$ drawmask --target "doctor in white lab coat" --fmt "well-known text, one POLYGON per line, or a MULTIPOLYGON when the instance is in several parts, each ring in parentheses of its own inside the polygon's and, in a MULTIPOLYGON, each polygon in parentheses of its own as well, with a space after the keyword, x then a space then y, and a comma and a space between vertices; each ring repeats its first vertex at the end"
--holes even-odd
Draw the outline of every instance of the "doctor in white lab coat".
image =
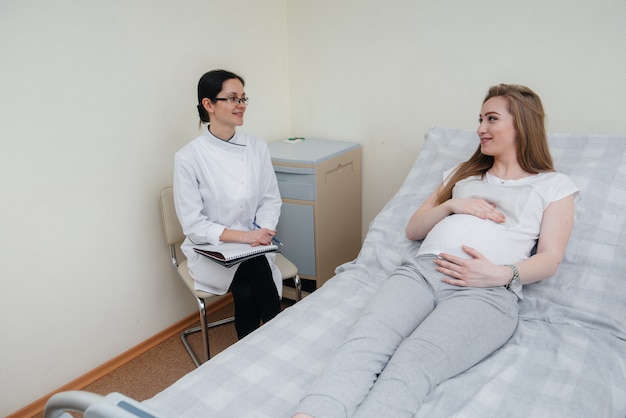
POLYGON ((242 125, 248 99, 244 89, 244 80, 239 76, 226 70, 213 70, 203 75, 198 84, 198 110, 202 124, 207 124, 207 131, 176 152, 174 168, 174 197, 177 214, 186 238, 181 248, 188 260, 188 265, 197 289, 217 294, 232 292, 235 308, 235 326, 240 339, 274 317, 280 310, 280 299, 282 291, 282 279, 279 269, 274 265, 275 253, 250 259, 232 268, 225 268, 194 252, 192 247, 197 244, 218 244, 224 242, 244 242, 255 246, 270 244, 280 215, 281 199, 267 144, 263 140, 236 131, 236 127, 242 125), (262 228, 254 227, 254 222, 262 228))

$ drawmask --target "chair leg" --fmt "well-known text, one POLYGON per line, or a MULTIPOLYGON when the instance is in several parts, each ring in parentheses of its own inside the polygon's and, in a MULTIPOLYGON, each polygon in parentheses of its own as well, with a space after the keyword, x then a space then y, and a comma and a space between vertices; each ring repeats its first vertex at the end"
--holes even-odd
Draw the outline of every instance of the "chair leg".
POLYGON ((296 274, 293 279, 294 280, 294 284, 296 291, 296 301, 300 301, 302 297, 302 289, 301 280, 298 274, 296 274))
POLYGON ((202 298, 195 298, 197 299, 200 316, 200 324, 203 343, 205 357, 207 362, 210 358, 210 352, 209 347, 208 332, 206 320, 206 304, 202 298))
MULTIPOLYGON (((197 300, 200 317, 200 326, 190 328, 183 331, 180 336, 182 342, 197 368, 204 362, 201 361, 189 342, 188 337, 194 333, 201 332, 203 344, 205 361, 210 360, 210 354, 208 334, 208 329, 217 326, 226 324, 234 321, 234 317, 231 317, 216 321, 207 324, 206 319, 206 306, 203 298, 196 298, 197 300)), ((298 274, 293 277, 296 294, 296 301, 300 301, 302 298, 302 287, 301 280, 298 274)))
POLYGON ((206 306, 204 300, 201 298, 196 298, 197 300, 200 317, 200 326, 198 326, 187 329, 181 333, 180 337, 183 344, 197 368, 204 362, 199 359, 188 340, 188 336, 201 331, 202 335, 205 361, 210 360, 210 355, 208 333, 208 329, 217 326, 226 324, 234 321, 234 317, 231 317, 216 321, 207 324, 206 319, 206 306))

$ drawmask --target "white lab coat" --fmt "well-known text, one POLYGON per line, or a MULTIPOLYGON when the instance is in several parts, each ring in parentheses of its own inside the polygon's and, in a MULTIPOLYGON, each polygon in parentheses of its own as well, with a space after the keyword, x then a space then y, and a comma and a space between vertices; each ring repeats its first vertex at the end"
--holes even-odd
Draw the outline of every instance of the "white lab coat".
MULTIPOLYGON (((177 214, 186 238, 181 248, 188 260, 188 266, 195 283, 196 289, 222 295, 227 292, 237 268, 225 268, 194 252, 194 244, 219 244, 223 229, 254 230, 253 222, 270 229, 275 229, 280 215, 281 199, 267 144, 261 139, 237 132, 230 141, 223 141, 208 132, 193 140, 176 153, 174 167, 174 200, 177 214)), ((282 278, 279 270, 274 264, 275 254, 267 254, 278 293, 282 296, 282 278)))

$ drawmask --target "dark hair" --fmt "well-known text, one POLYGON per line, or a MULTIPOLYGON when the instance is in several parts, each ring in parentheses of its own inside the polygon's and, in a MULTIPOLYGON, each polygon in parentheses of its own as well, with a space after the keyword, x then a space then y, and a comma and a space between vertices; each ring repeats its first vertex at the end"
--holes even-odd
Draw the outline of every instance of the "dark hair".
POLYGON ((210 122, 208 113, 204 108, 202 104, 202 99, 207 98, 215 102, 215 98, 222 89, 223 84, 226 80, 233 79, 238 79, 244 86, 245 83, 242 77, 232 72, 220 69, 216 69, 205 73, 199 80, 197 89, 198 95, 198 103, 197 108, 201 122, 208 123, 210 122))
MULTIPOLYGON (((493 97, 502 97, 506 99, 508 104, 508 111, 512 114, 516 136, 517 158, 520 165, 526 172, 535 174, 539 172, 554 171, 554 166, 547 140, 545 125, 545 114, 540 97, 528 87, 514 84, 500 84, 491 87, 483 100, 483 104, 493 97)), ((445 186, 439 191, 437 202, 442 203, 451 198, 454 185, 462 179, 475 175, 482 175, 492 167, 495 158, 482 154, 480 144, 469 160, 463 163, 459 167, 452 175, 445 186)))

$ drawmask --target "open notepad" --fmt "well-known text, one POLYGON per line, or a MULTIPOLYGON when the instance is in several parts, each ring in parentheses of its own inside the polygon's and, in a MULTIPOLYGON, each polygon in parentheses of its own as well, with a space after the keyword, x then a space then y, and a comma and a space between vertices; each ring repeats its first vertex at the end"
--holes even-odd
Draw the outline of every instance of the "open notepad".
POLYGON ((277 245, 267 245, 254 247, 248 244, 242 243, 224 243, 217 245, 213 245, 207 244, 194 247, 194 251, 199 254, 205 256, 219 264, 226 267, 231 267, 248 259, 270 252, 280 252, 277 245))

